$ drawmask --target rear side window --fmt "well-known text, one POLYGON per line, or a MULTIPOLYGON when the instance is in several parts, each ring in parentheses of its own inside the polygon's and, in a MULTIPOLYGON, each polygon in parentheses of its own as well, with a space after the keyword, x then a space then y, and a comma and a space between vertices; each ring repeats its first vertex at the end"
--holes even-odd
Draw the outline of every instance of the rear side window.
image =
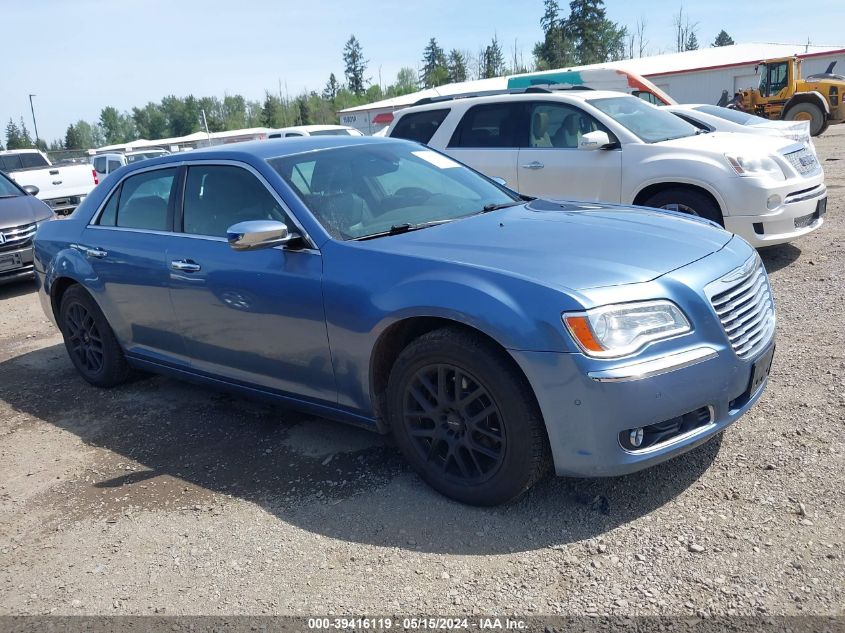
POLYGON ((21 169, 22 165, 20 155, 7 155, 5 156, 0 156, 0 171, 8 172, 21 169))
POLYGON ((406 114, 400 118, 390 135, 393 138, 399 138, 419 142, 424 144, 428 143, 436 131, 449 113, 451 109, 440 109, 406 114))
POLYGON ((38 153, 25 153, 20 155, 21 161, 24 168, 47 167, 48 165, 47 161, 38 153))
POLYGON ((98 225, 163 231, 169 230, 168 211, 170 196, 176 179, 177 167, 146 172, 127 178, 111 196, 98 221, 98 225))
POLYGON ((101 174, 106 174, 106 157, 96 157, 93 161, 93 166, 96 171, 101 174))
POLYGON ((516 148, 525 145, 525 138, 527 131, 524 102, 477 105, 471 108, 466 113, 457 128, 450 142, 448 147, 463 148, 516 148))

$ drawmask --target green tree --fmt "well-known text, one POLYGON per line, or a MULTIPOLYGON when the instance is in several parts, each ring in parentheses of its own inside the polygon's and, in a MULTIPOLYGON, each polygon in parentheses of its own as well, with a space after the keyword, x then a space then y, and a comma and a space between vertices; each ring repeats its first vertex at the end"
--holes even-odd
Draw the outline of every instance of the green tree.
POLYGON ((448 82, 449 78, 449 73, 447 67, 447 60, 445 52, 438 44, 434 37, 432 37, 424 50, 422 62, 423 66, 420 76, 420 82, 423 87, 429 88, 441 85, 448 82))
POLYGON ((447 61, 448 79, 449 83, 465 82, 468 77, 468 73, 466 56, 460 51, 456 49, 452 49, 449 53, 447 61))
POLYGON ((203 110, 205 113, 209 132, 217 132, 226 130, 222 104, 217 97, 203 97, 198 100, 198 106, 201 118, 203 110))
POLYGON ((712 45, 714 47, 719 47, 723 46, 734 45, 735 41, 731 37, 725 30, 721 30, 715 39, 712 45))
POLYGON ((243 96, 239 95, 225 95, 222 104, 222 110, 224 125, 226 130, 241 129, 247 126, 246 102, 243 96))
POLYGON ((398 71, 395 83, 387 88, 386 93, 388 97, 399 96, 412 93, 418 91, 417 73, 413 68, 407 67, 403 67, 398 71))
POLYGON ((694 30, 689 33, 686 44, 686 51, 696 50, 700 49, 699 48, 699 44, 697 38, 696 32, 694 30))
POLYGON ((339 84, 334 73, 332 72, 327 82, 322 94, 322 98, 327 101, 334 103, 338 92, 340 88, 339 84))
POLYGON ((167 136, 176 137, 188 135, 199 130, 201 117, 197 100, 194 96, 190 95, 184 99, 171 95, 162 99, 160 108, 165 118, 167 130, 167 136))
POLYGON ((627 37, 627 29, 618 25, 607 18, 603 0, 571 0, 570 5, 570 15, 567 21, 567 30, 573 41, 576 53, 577 63, 582 64, 600 63, 618 58, 624 53, 625 41, 627 37))
POLYGON ((343 59, 345 67, 345 75, 348 88, 353 94, 360 97, 364 94, 365 89, 365 85, 368 81, 364 76, 368 62, 364 57, 362 47, 360 43, 353 34, 344 46, 343 59))
POLYGON ((545 10, 540 22, 544 33, 544 40, 536 44, 533 51, 537 66, 541 69, 549 69, 569 66, 575 64, 575 52, 572 38, 569 33, 567 20, 561 17, 558 2, 554 0, 544 0, 545 10))
POLYGON ((97 125, 93 125, 83 120, 79 120, 74 124, 69 125, 66 133, 64 145, 66 149, 85 150, 101 146, 104 144, 104 136, 101 129, 97 125))
POLYGON ((27 147, 24 143, 23 136, 20 129, 16 123, 10 118, 6 128, 6 145, 9 150, 22 149, 27 147))
POLYGON ((307 100, 307 96, 303 95, 296 99, 298 125, 307 125, 311 124, 311 118, 307 100))
POLYGON ((62 139, 54 139, 49 146, 49 151, 59 151, 65 149, 62 139))
POLYGON ((283 127, 284 112, 282 104, 279 98, 267 92, 265 98, 261 111, 260 122, 262 126, 272 128, 283 127))
POLYGON ((505 65, 504 54, 495 34, 490 44, 485 48, 483 52, 482 60, 480 65, 482 78, 491 78, 503 75, 505 71, 505 65))
POLYGON ((168 137, 168 126, 166 117, 160 106, 154 103, 150 102, 142 108, 133 107, 132 116, 140 138, 151 140, 168 137))
POLYGON ((21 140, 24 148, 31 148, 35 147, 34 141, 29 132, 25 124, 23 117, 21 117, 20 122, 20 126, 21 140))

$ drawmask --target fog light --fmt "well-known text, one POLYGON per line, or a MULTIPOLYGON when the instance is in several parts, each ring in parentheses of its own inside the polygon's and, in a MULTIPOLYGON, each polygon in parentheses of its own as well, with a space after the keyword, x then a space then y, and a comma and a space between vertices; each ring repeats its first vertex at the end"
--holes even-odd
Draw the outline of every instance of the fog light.
POLYGON ((781 205, 782 199, 778 194, 774 194, 768 197, 767 204, 767 209, 772 210, 776 208, 781 205))
POLYGON ((629 434, 629 440, 631 444, 634 448, 641 446, 643 441, 644 431, 642 427, 631 430, 629 434))

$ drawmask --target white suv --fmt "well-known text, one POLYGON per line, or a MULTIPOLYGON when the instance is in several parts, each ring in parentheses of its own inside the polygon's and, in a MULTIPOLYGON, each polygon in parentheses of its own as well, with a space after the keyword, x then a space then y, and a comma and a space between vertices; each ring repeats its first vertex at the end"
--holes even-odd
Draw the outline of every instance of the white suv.
POLYGON ((735 133, 705 133, 681 119, 634 96, 608 91, 531 89, 525 93, 433 100, 398 112, 386 135, 418 141, 460 160, 488 176, 503 179, 512 188, 525 195, 633 204, 677 210, 702 216, 719 223, 757 247, 787 242, 822 226, 827 200, 823 171, 813 151, 802 144, 781 138, 735 133))

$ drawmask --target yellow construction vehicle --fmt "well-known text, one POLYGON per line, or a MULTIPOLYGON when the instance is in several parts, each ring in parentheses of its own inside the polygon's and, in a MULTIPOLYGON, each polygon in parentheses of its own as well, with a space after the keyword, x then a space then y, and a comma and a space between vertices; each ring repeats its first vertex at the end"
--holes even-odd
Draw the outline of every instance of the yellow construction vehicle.
POLYGON ((767 60, 756 66, 760 76, 759 87, 747 89, 736 95, 734 107, 770 119, 799 120, 809 121, 811 135, 816 136, 824 132, 830 124, 845 123, 845 107, 842 100, 845 95, 845 77, 833 73, 834 61, 829 65, 825 73, 815 74, 802 79, 800 72, 800 60, 797 56, 777 59, 767 60))

